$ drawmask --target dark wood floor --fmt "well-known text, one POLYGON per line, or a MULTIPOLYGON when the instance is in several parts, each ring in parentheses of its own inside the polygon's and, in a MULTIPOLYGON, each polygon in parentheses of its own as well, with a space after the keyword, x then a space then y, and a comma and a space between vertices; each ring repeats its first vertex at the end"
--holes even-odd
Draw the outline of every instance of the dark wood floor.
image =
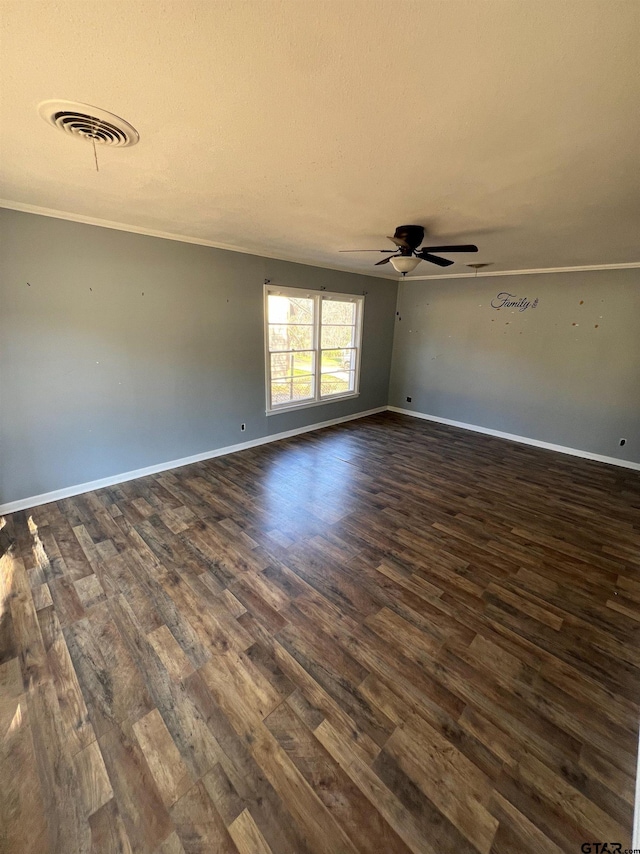
POLYGON ((4 595, 0 636, 0 719, 3 740, 0 813, 4 850, 11 853, 238 852, 242 854, 325 852, 428 852, 434 854, 579 852, 584 841, 630 844, 640 695, 640 476, 631 472, 388 413, 7 516, 1 535, 4 595))

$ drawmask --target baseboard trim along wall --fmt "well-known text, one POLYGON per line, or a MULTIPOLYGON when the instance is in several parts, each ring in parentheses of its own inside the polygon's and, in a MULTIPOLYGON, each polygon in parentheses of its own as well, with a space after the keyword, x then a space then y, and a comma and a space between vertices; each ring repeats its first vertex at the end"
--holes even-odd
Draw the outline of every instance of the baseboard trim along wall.
POLYGON ((433 422, 439 423, 557 452, 590 460, 640 471, 640 463, 633 462, 542 441, 488 428, 392 406, 383 406, 377 408, 338 418, 325 421, 229 446, 119 474, 98 480, 83 483, 0 505, 0 514, 6 514, 38 506, 98 489, 114 485, 138 478, 255 447, 386 411, 390 411, 433 422))
POLYGON ((409 410, 393 406, 389 406, 387 410, 421 419, 456 427, 545 449, 590 460, 640 471, 640 463, 620 459, 538 440, 480 426, 409 410))
POLYGON ((371 415, 386 411, 387 407, 383 406, 365 411, 266 436, 253 440, 229 446, 119 474, 98 480, 83 483, 0 505, 0 514, 7 514, 31 508, 106 487, 191 464, 277 441, 371 415))

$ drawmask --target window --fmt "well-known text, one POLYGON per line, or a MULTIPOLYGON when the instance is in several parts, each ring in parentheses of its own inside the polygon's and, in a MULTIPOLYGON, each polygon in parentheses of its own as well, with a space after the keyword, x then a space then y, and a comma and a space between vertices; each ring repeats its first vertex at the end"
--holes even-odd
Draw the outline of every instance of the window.
POLYGON ((269 413, 308 406, 331 400, 352 397, 358 394, 362 324, 364 297, 331 293, 324 291, 310 292, 267 285, 265 289, 267 410, 269 413))

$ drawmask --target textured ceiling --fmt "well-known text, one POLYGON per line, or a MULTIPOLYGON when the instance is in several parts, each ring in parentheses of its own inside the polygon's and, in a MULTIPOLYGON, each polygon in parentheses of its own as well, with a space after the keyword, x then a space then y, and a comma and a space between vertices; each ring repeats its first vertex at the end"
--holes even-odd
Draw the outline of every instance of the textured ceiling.
MULTIPOLYGON (((145 2, 41 2, 0 0, 2 19, 1 70, 1 196, 7 206, 33 206, 305 262, 391 275, 390 265, 372 269, 376 254, 339 255, 339 249, 390 247, 384 236, 405 222, 425 225, 433 242, 477 242, 481 253, 459 258, 444 274, 465 271, 466 261, 492 262, 491 271, 632 262, 640 260, 640 118, 640 3, 635 0, 447 0, 285 0, 145 2), (137 127, 142 140, 135 148, 98 150, 100 171, 96 173, 91 144, 56 132, 38 116, 37 103, 52 98, 82 101, 119 114, 137 127)), ((412 276, 443 272, 423 262, 412 276)))

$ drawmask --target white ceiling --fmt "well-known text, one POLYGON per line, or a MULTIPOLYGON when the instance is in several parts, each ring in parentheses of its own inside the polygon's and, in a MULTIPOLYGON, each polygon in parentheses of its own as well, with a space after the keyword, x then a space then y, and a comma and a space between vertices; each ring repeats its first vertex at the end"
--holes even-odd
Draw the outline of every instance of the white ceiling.
MULTIPOLYGON (((151 230, 278 257, 384 275, 395 275, 389 266, 371 267, 382 255, 338 254, 341 249, 391 247, 384 237, 401 224, 425 224, 433 242, 477 242, 480 254, 462 257, 443 274, 466 272, 466 261, 492 262, 491 271, 638 262, 640 226, 640 2, 633 0, 227 0, 33 2, 0 0, 2 19, 1 70, 1 196, 8 207, 45 209, 120 223, 135 230, 151 230), (132 149, 98 149, 100 171, 96 173, 91 144, 56 132, 38 116, 37 104, 50 98, 81 101, 116 113, 136 126, 142 141, 132 149)), ((423 263, 413 275, 440 274, 442 270, 423 263)))

